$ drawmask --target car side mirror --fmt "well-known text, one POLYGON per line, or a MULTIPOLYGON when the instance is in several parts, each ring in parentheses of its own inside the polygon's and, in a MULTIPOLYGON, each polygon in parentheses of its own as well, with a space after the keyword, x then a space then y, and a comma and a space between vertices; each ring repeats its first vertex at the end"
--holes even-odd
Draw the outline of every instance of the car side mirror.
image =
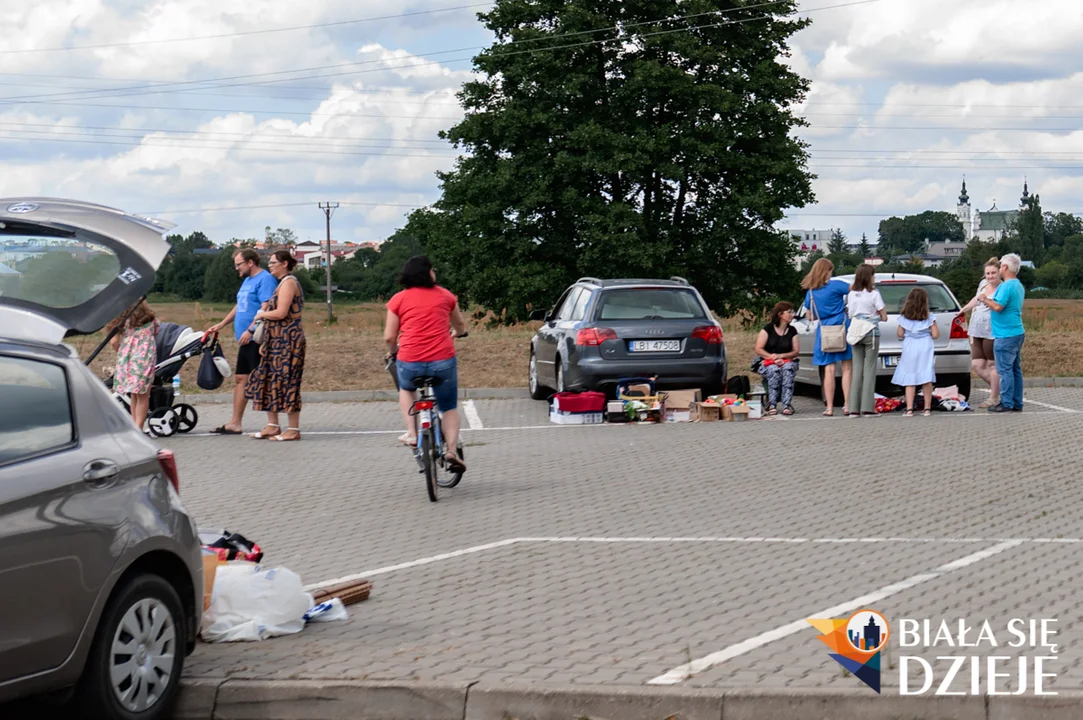
POLYGON ((548 310, 541 309, 532 311, 529 316, 532 321, 544 321, 548 320, 548 316, 549 314, 548 310))

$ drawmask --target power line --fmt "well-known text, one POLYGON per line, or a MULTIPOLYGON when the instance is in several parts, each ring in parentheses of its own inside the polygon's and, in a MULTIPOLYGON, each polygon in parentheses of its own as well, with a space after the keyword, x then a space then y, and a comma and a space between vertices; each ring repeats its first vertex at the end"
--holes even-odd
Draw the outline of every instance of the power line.
MULTIPOLYGON (((108 90, 90 90, 79 93, 62 93, 43 95, 0 97, 0 102, 30 101, 55 97, 75 99, 78 94, 94 98, 124 97, 146 93, 131 93, 122 91, 156 90, 164 85, 148 85, 108 90), (114 93, 110 94, 94 94, 90 93, 114 93)), ((180 81, 168 85, 187 86, 219 82, 225 80, 239 80, 363 65, 384 62, 382 59, 284 71, 278 71, 200 80, 180 81)), ((701 29, 706 29, 771 19, 775 15, 764 15, 756 17, 639 34, 633 36, 639 39, 701 29)), ((352 71, 252 82, 208 86, 212 88, 224 88, 238 86, 252 86, 299 80, 359 74, 366 72, 380 72, 400 66, 385 67, 367 71, 352 71)), ((582 47, 617 41, 628 41, 627 36, 530 50, 491 53, 489 57, 503 57, 582 47)), ((563 35, 549 35, 505 43, 501 47, 527 42, 539 42, 580 34, 623 29, 615 26, 563 35)), ((844 3, 788 13, 792 15, 815 12, 878 2, 883 0, 853 0, 844 3)), ((471 50, 488 49, 482 46, 464 48, 412 55, 409 60, 471 50)), ((782 0, 727 10, 713 11, 708 14, 719 14, 776 4, 782 0)), ((473 60, 472 56, 447 60, 444 64, 473 60)), ((638 24, 654 24, 682 19, 678 17, 638 24)), ((186 87, 172 92, 186 92, 186 87)), ((209 89, 201 87, 195 89, 202 90, 209 89)))
MULTIPOLYGON (((298 202, 240 206, 225 206, 217 207, 157 210, 135 213, 142 216, 160 216, 177 214, 234 211, 290 207, 311 207, 312 201, 298 202)), ((413 209, 427 207, 427 205, 373 202, 341 202, 340 205, 351 206, 384 207, 397 207, 413 209)))
POLYGON ((0 50, 0 55, 51 52, 61 52, 164 44, 239 37, 341 26, 387 20, 392 20, 423 15, 483 7, 491 7, 494 3, 476 4, 442 8, 383 16, 286 27, 178 38, 173 38, 78 46, 8 50, 0 50))

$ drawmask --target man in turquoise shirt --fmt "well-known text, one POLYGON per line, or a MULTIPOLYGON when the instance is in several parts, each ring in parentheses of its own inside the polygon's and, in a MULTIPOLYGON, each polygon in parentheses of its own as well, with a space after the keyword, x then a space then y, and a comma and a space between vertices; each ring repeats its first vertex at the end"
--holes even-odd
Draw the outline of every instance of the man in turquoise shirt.
POLYGON ((244 391, 249 374, 261 363, 259 344, 252 342, 252 327, 255 316, 260 310, 265 310, 279 283, 273 275, 260 267, 261 261, 259 253, 255 249, 247 248, 234 252, 234 267, 243 281, 237 293, 237 303, 224 319, 210 328, 209 332, 219 332, 232 322, 239 349, 234 375, 235 382, 233 404, 233 413, 230 421, 212 430, 216 434, 241 434, 242 422, 247 401, 244 391))
POLYGON ((994 347, 995 364, 1001 383, 1001 403, 989 408, 989 412, 1021 412, 1023 408, 1023 377, 1021 367, 1021 351, 1025 338, 1025 332, 1022 320, 1022 311, 1026 290, 1018 279, 1022 259, 1015 253, 1002 256, 1000 272, 1003 280, 992 298, 984 297, 979 299, 992 311, 990 316, 994 347))

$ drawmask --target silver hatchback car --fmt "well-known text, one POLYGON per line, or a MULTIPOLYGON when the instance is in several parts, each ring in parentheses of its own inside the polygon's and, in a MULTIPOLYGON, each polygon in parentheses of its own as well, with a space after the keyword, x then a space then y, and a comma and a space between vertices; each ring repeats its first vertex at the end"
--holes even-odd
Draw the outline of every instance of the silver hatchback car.
MULTIPOLYGON (((901 354, 901 344, 896 335, 897 321, 907 297, 912 289, 919 287, 928 292, 930 309, 935 316, 941 334, 935 345, 934 358, 938 386, 957 385, 961 394, 969 398, 971 386, 969 338, 964 320, 957 314, 961 307, 949 288, 941 280, 927 275, 895 273, 876 273, 875 285, 884 299, 888 320, 880 325, 881 343, 876 368, 878 393, 895 394, 901 391, 890 383, 901 354)), ((815 387, 823 386, 820 370, 811 363, 814 338, 807 311, 802 306, 794 323, 800 340, 801 360, 795 382, 815 387)), ((841 403, 842 392, 840 382, 836 387, 836 402, 841 403)), ((848 283, 853 283, 854 275, 844 275, 837 278, 848 283)), ((841 367, 836 367, 836 377, 841 379, 841 367)))
POLYGON ((69 335, 96 332, 152 288, 156 269, 170 249, 162 234, 172 227, 101 206, 48 198, 0 199, 0 606, 0 717, 12 716, 2 703, 34 695, 71 703, 72 708, 88 717, 151 720, 165 716, 176 695, 184 660, 194 647, 202 609, 202 559, 196 526, 180 502, 178 470, 172 452, 160 449, 135 426, 130 417, 64 339, 69 335))

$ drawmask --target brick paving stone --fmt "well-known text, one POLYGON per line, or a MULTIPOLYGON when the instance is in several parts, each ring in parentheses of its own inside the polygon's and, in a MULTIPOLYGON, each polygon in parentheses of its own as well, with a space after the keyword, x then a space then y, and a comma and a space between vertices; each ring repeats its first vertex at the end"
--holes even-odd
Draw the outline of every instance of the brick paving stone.
MULTIPOLYGON (((431 505, 408 451, 394 444, 399 421, 394 403, 311 403, 302 414, 304 442, 283 444, 240 437, 173 437, 160 442, 177 451, 183 501, 204 528, 228 527, 261 543, 269 564, 289 567, 311 583, 512 538, 537 537, 985 538, 1083 536, 1078 444, 1083 416, 1034 406, 1021 415, 939 414, 931 418, 823 419, 814 399, 798 398, 798 415, 770 421, 652 426, 549 427, 544 402, 475 400, 485 430, 465 432, 470 469, 460 486, 431 505)), ((201 645, 186 667, 189 677, 474 681, 638 685, 682 663, 991 546, 985 543, 666 543, 522 542, 377 575, 371 599, 351 607, 349 621, 309 626, 302 634, 253 644, 201 645)), ((895 617, 1059 617, 1064 645, 1057 688, 1081 687, 1079 545, 1027 544, 893 596, 876 607, 895 617)), ((854 687, 809 628, 703 672, 685 684, 708 687, 854 687)), ((1027 396, 1064 407, 1083 408, 1082 390, 1035 388, 1027 396)), ((202 405, 198 433, 225 421, 229 408, 202 405)), ((260 420, 249 412, 245 424, 255 431, 260 420)), ((884 669, 887 685, 898 672, 884 669)))

